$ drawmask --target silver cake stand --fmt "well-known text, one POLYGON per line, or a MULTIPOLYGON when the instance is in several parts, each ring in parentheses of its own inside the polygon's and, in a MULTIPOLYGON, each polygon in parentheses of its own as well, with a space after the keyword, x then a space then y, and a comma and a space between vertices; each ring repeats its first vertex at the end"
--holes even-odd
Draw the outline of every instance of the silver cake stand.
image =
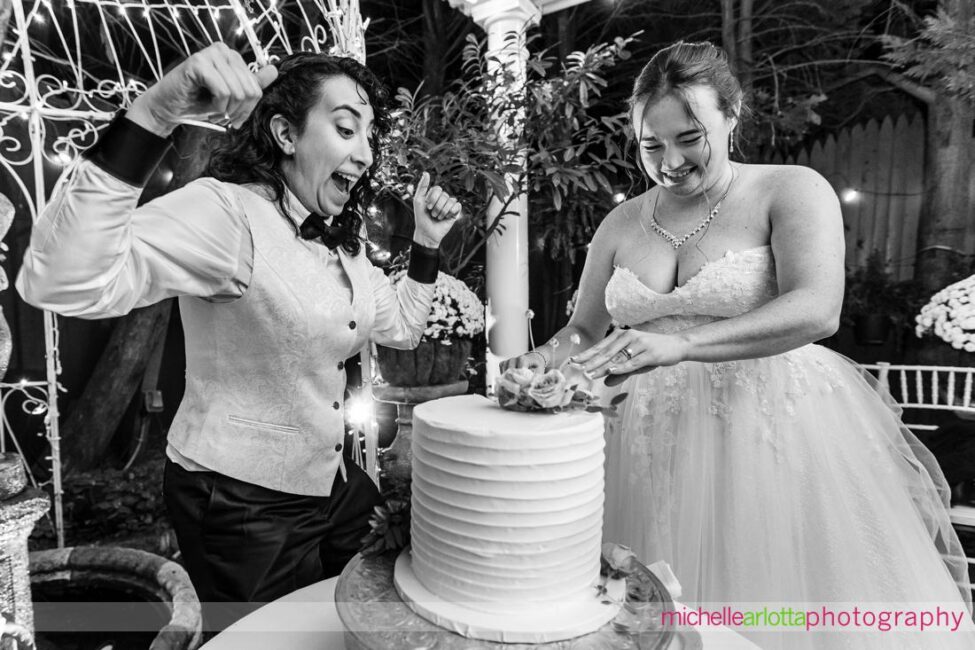
POLYGON ((594 650, 599 649, 670 650, 675 648, 690 650, 698 644, 677 639, 674 630, 660 628, 660 613, 674 609, 673 601, 660 579, 640 565, 627 579, 628 602, 637 603, 639 614, 633 614, 633 608, 623 608, 617 618, 591 634, 563 641, 541 644, 516 644, 470 639, 439 627, 418 615, 403 602, 394 586, 393 572, 397 551, 364 558, 359 554, 351 560, 338 579, 335 595, 336 608, 345 628, 345 645, 347 650, 435 649, 440 650, 464 649, 545 650, 594 650), (638 632, 629 632, 622 629, 633 630, 634 616, 647 622, 648 628, 638 632))

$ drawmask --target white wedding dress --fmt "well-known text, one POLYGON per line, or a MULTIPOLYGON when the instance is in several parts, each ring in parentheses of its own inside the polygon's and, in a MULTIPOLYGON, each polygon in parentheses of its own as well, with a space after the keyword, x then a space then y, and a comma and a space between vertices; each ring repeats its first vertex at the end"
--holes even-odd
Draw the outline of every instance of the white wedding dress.
MULTIPOLYGON (((869 376, 846 358, 817 344, 767 358, 715 363, 685 362, 630 378, 621 389, 629 394, 618 417, 607 428, 607 492, 604 540, 629 545, 645 563, 666 560, 683 586, 682 603, 716 608, 720 603, 753 610, 782 603, 825 604, 838 611, 858 605, 892 610, 941 606, 957 612, 971 611, 971 598, 962 549, 947 516, 947 485, 933 457, 902 424, 895 406, 877 391, 869 376)), ((772 248, 765 246, 729 254, 706 265, 684 285, 665 295, 651 290, 630 270, 617 266, 606 290, 606 306, 616 322, 646 331, 672 332, 749 311, 777 296, 772 248)), ((924 648, 975 648, 972 633, 882 632, 808 633, 796 629, 748 634, 762 648, 924 648)))

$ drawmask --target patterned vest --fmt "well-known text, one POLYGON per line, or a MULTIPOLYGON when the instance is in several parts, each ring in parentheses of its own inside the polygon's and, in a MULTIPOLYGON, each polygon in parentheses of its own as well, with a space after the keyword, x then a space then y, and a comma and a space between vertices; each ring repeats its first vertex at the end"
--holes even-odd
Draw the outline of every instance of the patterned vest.
POLYGON ((344 436, 343 397, 346 377, 341 363, 362 347, 375 320, 375 307, 369 282, 370 263, 363 253, 353 258, 340 248, 332 255, 322 244, 299 239, 271 201, 241 187, 234 190, 249 221, 254 247, 252 281, 242 297, 226 303, 182 296, 179 301, 186 342, 186 391, 169 432, 169 445, 189 461, 240 480, 292 494, 327 496, 341 465, 344 436))

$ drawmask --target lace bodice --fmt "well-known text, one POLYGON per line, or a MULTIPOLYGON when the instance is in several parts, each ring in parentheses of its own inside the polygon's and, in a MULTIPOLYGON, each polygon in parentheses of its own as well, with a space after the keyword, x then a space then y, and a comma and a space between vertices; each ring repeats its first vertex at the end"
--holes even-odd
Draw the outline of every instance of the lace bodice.
POLYGON ((696 325, 742 314, 768 302, 778 294, 772 249, 767 245, 736 252, 729 251, 722 257, 706 264, 686 282, 669 293, 659 293, 646 286, 632 270, 617 265, 606 287, 606 307, 616 323, 647 331, 674 332, 696 325))

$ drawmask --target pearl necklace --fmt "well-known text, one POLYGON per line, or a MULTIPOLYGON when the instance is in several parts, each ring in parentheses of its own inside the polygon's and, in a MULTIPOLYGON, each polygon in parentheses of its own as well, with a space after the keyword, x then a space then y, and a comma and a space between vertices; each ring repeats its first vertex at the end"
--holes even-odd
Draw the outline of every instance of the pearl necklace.
POLYGON ((708 226, 712 220, 716 217, 724 200, 728 194, 735 180, 734 169, 732 169, 732 178, 727 188, 712 210, 708 214, 702 222, 698 224, 695 228, 680 238, 671 233, 660 225, 655 218, 657 204, 661 190, 658 190, 651 213, 649 223, 652 230, 666 241, 676 250, 686 243, 689 239, 708 226))

